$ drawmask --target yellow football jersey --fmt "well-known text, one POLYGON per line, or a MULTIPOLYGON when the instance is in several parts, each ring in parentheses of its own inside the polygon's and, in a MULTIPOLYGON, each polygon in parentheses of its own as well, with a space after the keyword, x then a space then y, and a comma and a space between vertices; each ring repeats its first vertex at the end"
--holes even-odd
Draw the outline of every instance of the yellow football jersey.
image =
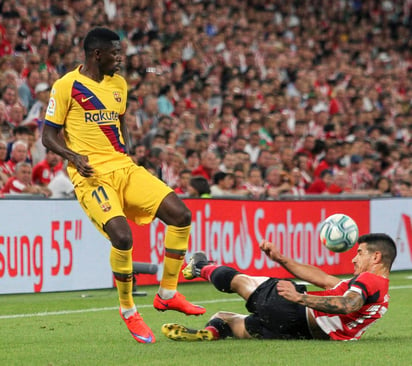
MULTIPOLYGON (((45 117, 45 123, 58 128, 64 128, 64 134, 67 147, 77 153, 89 157, 89 163, 94 169, 97 175, 103 174, 134 164, 127 154, 120 126, 119 116, 124 114, 126 110, 127 90, 127 84, 124 78, 116 74, 112 77, 106 75, 101 82, 97 82, 79 73, 81 66, 54 82, 45 117)), ((74 167, 69 164, 68 171, 75 185, 81 178, 74 167)))

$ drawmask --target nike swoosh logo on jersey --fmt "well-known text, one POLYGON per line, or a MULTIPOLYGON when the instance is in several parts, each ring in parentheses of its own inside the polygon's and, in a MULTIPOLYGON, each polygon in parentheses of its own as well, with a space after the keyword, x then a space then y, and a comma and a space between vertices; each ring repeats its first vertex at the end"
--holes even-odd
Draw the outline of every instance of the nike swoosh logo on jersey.
POLYGON ((92 98, 94 97, 92 96, 91 96, 87 98, 81 98, 81 102, 83 103, 91 99, 92 98))

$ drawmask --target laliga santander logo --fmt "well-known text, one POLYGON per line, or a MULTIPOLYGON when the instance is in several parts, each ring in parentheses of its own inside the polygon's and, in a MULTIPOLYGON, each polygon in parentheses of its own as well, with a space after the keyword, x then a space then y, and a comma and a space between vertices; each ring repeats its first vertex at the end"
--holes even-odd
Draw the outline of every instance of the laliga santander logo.
MULTIPOLYGON (((221 205, 213 203, 206 203, 203 207, 192 210, 193 216, 190 239, 186 259, 187 261, 194 252, 201 251, 205 252, 208 258, 218 264, 234 265, 241 270, 261 270, 265 268, 269 269, 280 266, 266 257, 259 249, 258 245, 264 238, 277 243, 281 251, 286 255, 300 262, 321 266, 326 265, 331 266, 341 264, 340 254, 329 251, 320 243, 319 232, 322 222, 326 217, 326 210, 321 207, 317 213, 311 211, 302 215, 302 209, 286 209, 274 216, 270 206, 264 207, 257 205, 236 205, 230 212, 223 210, 221 205), (295 215, 295 210, 300 212, 295 215)), ((154 220, 150 227, 150 262, 158 265, 163 263, 165 233, 166 227, 160 220, 154 220)), ((158 279, 162 276, 162 266, 159 266, 158 279)))
MULTIPOLYGON (((211 257, 209 258, 217 263, 230 263, 235 261, 240 269, 245 269, 249 267, 253 259, 253 242, 249 230, 246 209, 242 206, 242 219, 239 225, 238 232, 233 241, 234 226, 233 222, 224 222, 222 234, 222 221, 206 221, 201 212, 197 210, 195 219, 192 223, 191 238, 191 244, 185 258, 189 259, 192 253, 198 251, 204 251, 211 257)), ((164 242, 166 231, 166 225, 157 219, 150 224, 150 259, 151 263, 159 265, 159 269, 156 275, 158 280, 162 279, 163 270, 164 246, 164 242)), ((211 212, 210 205, 206 205, 204 215, 206 218, 210 218, 211 212)))

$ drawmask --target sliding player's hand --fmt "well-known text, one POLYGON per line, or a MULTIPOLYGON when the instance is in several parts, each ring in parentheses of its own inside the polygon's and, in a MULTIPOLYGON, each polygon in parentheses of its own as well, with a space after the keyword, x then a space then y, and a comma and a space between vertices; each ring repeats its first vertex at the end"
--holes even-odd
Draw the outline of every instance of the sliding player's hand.
POLYGON ((80 175, 87 178, 92 176, 94 172, 94 170, 88 163, 88 157, 83 155, 76 155, 74 159, 73 158, 73 163, 75 166, 80 175))
POLYGON ((280 260, 281 256, 281 254, 274 243, 270 242, 266 240, 263 240, 260 244, 259 246, 262 251, 272 260, 276 262, 277 262, 280 260))
POLYGON ((277 287, 278 294, 287 300, 295 303, 300 301, 301 297, 302 294, 296 291, 296 289, 294 285, 291 281, 288 281, 280 280, 277 285, 276 287, 277 287))

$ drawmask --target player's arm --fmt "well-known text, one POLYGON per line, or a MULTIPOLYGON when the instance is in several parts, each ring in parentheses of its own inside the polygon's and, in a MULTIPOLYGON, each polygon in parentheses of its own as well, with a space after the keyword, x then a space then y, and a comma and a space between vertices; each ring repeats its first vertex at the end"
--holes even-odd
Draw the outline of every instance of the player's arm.
POLYGON ((128 132, 127 127, 125 120, 125 116, 124 114, 119 116, 120 126, 121 131, 123 138, 125 146, 125 149, 128 154, 130 154, 131 150, 131 145, 128 132))
POLYGON ((279 281, 277 288, 279 294, 287 300, 293 302, 303 305, 322 312, 334 314, 348 314, 358 310, 365 304, 361 294, 354 291, 348 291, 342 296, 321 296, 308 294, 304 294, 297 292, 293 284, 289 281, 279 281))
POLYGON ((93 175, 94 170, 88 163, 88 157, 76 153, 67 147, 65 142, 63 138, 60 133, 60 129, 50 125, 46 123, 43 128, 42 137, 42 142, 44 146, 59 155, 66 159, 74 165, 79 173, 80 174, 85 177, 89 177, 93 175))
POLYGON ((307 264, 299 263, 291 258, 285 256, 276 248, 275 244, 265 240, 260 243, 260 248, 269 258, 278 263, 283 267, 289 272, 297 278, 311 283, 321 288, 328 289, 333 287, 340 282, 340 279, 334 276, 328 274, 322 270, 317 267, 307 264))

